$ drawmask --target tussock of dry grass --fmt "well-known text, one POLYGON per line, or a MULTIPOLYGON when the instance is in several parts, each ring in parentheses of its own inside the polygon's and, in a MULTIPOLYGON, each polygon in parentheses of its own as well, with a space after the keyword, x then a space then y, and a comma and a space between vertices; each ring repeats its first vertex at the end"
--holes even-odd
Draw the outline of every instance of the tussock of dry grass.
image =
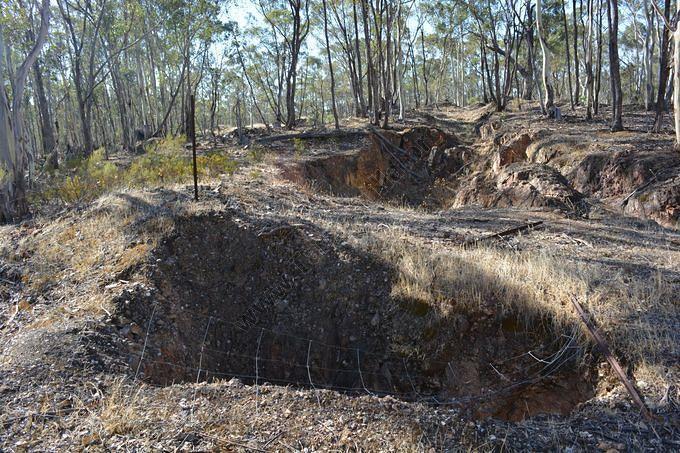
POLYGON ((111 310, 108 299, 102 292, 102 286, 121 277, 124 273, 145 261, 159 239, 166 236, 173 228, 170 209, 159 204, 152 194, 141 192, 127 192, 104 196, 82 214, 75 216, 68 216, 48 223, 36 234, 25 237, 19 245, 20 255, 28 256, 31 272, 24 275, 24 282, 36 292, 46 294, 53 292, 54 297, 73 301, 68 307, 58 303, 40 322, 57 319, 64 314, 92 315, 103 314, 111 310))
POLYGON ((675 329, 677 325, 678 292, 658 274, 655 279, 646 280, 610 271, 603 267, 570 260, 566 257, 545 252, 518 252, 485 247, 462 249, 439 250, 412 242, 404 232, 388 231, 375 234, 361 240, 362 245, 393 264, 398 276, 392 290, 394 296, 425 302, 435 308, 443 317, 455 311, 472 312, 490 310, 503 316, 512 314, 522 320, 527 329, 545 329, 556 332, 570 332, 575 326, 582 330, 581 340, 586 342, 585 330, 571 304, 571 298, 576 297, 587 309, 610 340, 614 349, 635 364, 661 364, 678 356, 678 335, 675 329))
POLYGON ((158 420, 164 420, 172 415, 174 407, 168 404, 152 404, 142 394, 144 387, 126 385, 124 380, 118 379, 110 388, 100 407, 89 420, 92 432, 99 433, 99 438, 105 438, 117 435, 122 436, 135 434, 150 428, 149 421, 153 419, 158 420))

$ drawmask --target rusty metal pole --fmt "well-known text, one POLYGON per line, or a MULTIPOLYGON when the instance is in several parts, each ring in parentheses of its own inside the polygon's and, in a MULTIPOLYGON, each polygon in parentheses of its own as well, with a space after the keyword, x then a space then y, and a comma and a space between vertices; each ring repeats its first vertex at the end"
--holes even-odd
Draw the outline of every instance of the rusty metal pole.
POLYGON ((194 200, 198 202, 198 184, 197 167, 196 144, 196 137, 195 114, 195 95, 191 93, 190 100, 190 129, 192 146, 193 168, 194 192, 194 200))

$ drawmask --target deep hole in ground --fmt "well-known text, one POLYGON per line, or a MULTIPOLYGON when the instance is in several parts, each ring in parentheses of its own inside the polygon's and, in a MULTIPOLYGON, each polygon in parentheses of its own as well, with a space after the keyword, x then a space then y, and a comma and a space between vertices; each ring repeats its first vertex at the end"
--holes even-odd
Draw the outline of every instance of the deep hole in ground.
POLYGON ((357 149, 345 152, 313 157, 291 164, 283 165, 282 177, 302 186, 343 197, 362 196, 371 200, 399 203, 430 208, 440 208, 446 205, 455 194, 442 182, 456 175, 470 162, 472 151, 454 135, 433 127, 417 126, 402 131, 388 130, 371 133, 369 140, 357 149))
POLYGON ((578 347, 564 336, 549 333, 540 326, 526 327, 513 315, 501 317, 484 312, 454 312, 443 316, 426 302, 393 298, 394 269, 388 264, 330 236, 310 224, 263 224, 257 220, 220 214, 178 218, 175 233, 156 252, 153 278, 157 294, 137 294, 129 307, 129 316, 150 331, 140 369, 142 377, 158 385, 239 377, 242 381, 277 384, 334 389, 352 394, 366 393, 389 394, 406 400, 445 401, 456 398, 468 402, 476 417, 492 416, 516 421, 538 413, 566 414, 593 395, 592 369, 582 365, 578 347))

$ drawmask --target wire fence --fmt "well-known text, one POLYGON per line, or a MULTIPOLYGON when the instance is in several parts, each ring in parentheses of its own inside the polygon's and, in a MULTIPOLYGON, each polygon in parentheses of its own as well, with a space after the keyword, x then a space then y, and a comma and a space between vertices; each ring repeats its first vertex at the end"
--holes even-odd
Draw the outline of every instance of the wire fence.
POLYGON ((170 376, 182 382, 196 382, 237 378, 255 386, 256 396, 256 414, 259 409, 259 387, 265 383, 310 389, 315 393, 317 402, 321 404, 319 390, 331 390, 353 395, 390 396, 405 401, 441 405, 459 405, 475 401, 482 401, 550 377, 580 354, 581 350, 576 343, 577 328, 568 335, 564 334, 543 345, 516 355, 489 362, 485 380, 486 388, 477 394, 452 397, 447 388, 457 381, 460 368, 455 362, 424 358, 407 357, 392 351, 377 351, 328 343, 322 340, 274 330, 255 325, 246 326, 209 314, 198 313, 194 310, 182 309, 192 319, 203 319, 205 328, 196 330, 194 347, 187 350, 183 362, 163 357, 158 346, 154 346, 154 319, 158 312, 158 306, 154 305, 149 316, 141 352, 132 354, 137 360, 135 378, 147 382, 162 382, 161 376, 170 376), (214 347, 215 338, 231 338, 226 346, 214 347), (493 375, 497 377, 493 383, 488 377, 493 375))
MULTIPOLYGON (((456 380, 459 367, 455 362, 430 359, 414 359, 388 351, 375 351, 332 344, 316 339, 256 326, 244 330, 242 325, 211 315, 204 315, 188 309, 183 309, 187 316, 204 320, 196 331, 195 353, 190 353, 186 362, 175 361, 161 354, 158 342, 162 341, 161 328, 154 324, 162 318, 162 307, 154 303, 147 320, 140 352, 128 352, 136 361, 132 383, 160 389, 168 386, 168 382, 161 382, 153 376, 170 375, 180 377, 171 383, 194 383, 229 380, 235 378, 253 386, 255 395, 255 415, 260 411, 261 385, 270 384, 310 390, 319 406, 325 404, 321 391, 333 391, 351 396, 391 397, 406 402, 448 407, 460 407, 489 400, 525 386, 537 383, 555 374, 581 352, 576 343, 577 329, 569 335, 562 335, 541 346, 513 356, 496 360, 487 364, 497 377, 495 383, 479 393, 452 397, 447 395, 446 387, 456 380), (210 340, 213 333, 225 330, 225 326, 232 327, 231 335, 251 335, 255 351, 211 347, 210 340), (268 349, 287 348, 295 352, 287 357, 274 357, 265 355, 265 345, 268 349), (427 387, 422 381, 438 380, 439 385, 427 387), (324 356, 337 366, 327 366, 322 363, 324 356), (423 370, 421 362, 426 362, 430 368, 423 370)), ((21 415, 7 417, 0 422, 5 429, 14 423, 28 419, 57 420, 74 415, 90 413, 93 409, 85 406, 60 408, 56 406, 39 412, 24 411, 21 415)), ((193 386, 188 422, 194 423, 201 393, 200 386, 193 386)))

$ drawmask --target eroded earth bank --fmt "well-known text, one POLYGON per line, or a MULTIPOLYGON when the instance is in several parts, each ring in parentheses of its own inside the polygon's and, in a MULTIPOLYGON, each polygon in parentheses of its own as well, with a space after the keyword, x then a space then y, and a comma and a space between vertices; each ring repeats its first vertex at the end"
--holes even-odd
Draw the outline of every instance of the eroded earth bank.
POLYGON ((272 451, 301 450, 445 450, 672 451, 680 448, 678 420, 680 245, 680 154, 672 150, 670 135, 645 135, 647 115, 631 115, 629 132, 606 134, 604 124, 541 119, 533 110, 498 114, 483 106, 415 112, 390 131, 362 127, 336 132, 305 131, 294 137, 250 131, 250 145, 244 149, 227 136, 223 151, 238 160, 236 173, 202 183, 199 202, 192 201, 192 187, 176 186, 110 193, 89 204, 68 206, 2 229, 0 338, 2 342, 0 442, 6 450, 153 449, 272 451), (581 303, 606 340, 654 418, 645 419, 593 342, 572 303, 581 303))

